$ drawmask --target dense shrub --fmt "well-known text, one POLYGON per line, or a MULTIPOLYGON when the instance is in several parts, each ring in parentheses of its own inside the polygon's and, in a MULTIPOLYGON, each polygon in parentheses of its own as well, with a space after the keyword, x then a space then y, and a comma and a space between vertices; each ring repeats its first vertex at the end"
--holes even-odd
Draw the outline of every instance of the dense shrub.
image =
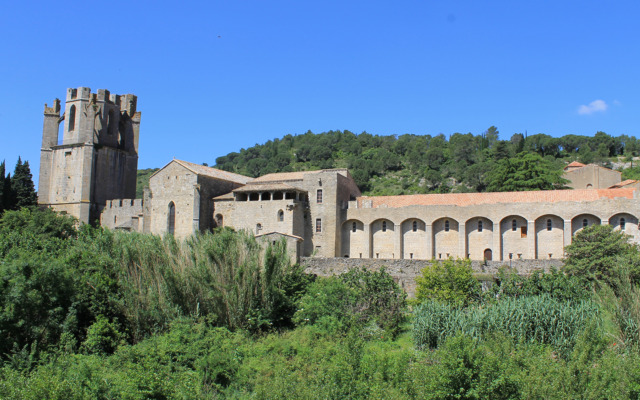
POLYGON ((318 278, 314 283, 310 285, 307 292, 299 301, 299 308, 294 317, 294 321, 299 325, 317 325, 328 331, 343 331, 351 325, 366 326, 372 322, 392 336, 398 333, 404 318, 404 309, 406 305, 406 295, 389 274, 383 269, 376 271, 370 271, 363 268, 352 270, 337 277, 318 278))
POLYGON ((629 242, 630 236, 626 235, 620 231, 615 231, 611 225, 591 225, 577 233, 572 242, 566 249, 567 256, 565 262, 564 271, 569 274, 583 277, 593 282, 602 281, 616 288, 621 275, 628 276, 634 284, 640 283, 640 254, 636 245, 629 242))
POLYGON ((475 306, 462 309, 435 301, 426 302, 416 308, 414 323, 414 341, 418 348, 437 347, 447 339, 459 333, 479 339, 491 333, 499 332, 519 342, 550 344, 555 349, 565 355, 569 353, 581 333, 592 320, 600 325, 599 308, 592 301, 559 301, 547 295, 518 298, 508 298, 491 305, 475 306))
POLYGON ((494 298, 532 296, 547 294, 559 300, 581 300, 590 298, 591 291, 587 281, 582 276, 569 275, 556 269, 553 269, 546 273, 539 270, 534 271, 531 275, 527 276, 518 274, 514 271, 507 268, 501 268, 498 273, 497 278, 497 282, 485 294, 486 299, 494 298))
POLYGON ((422 270, 422 275, 416 278, 416 301, 419 302, 426 300, 435 300, 457 305, 466 305, 475 300, 479 299, 481 292, 481 285, 478 280, 474 277, 470 259, 450 259, 440 262, 433 262, 422 270))

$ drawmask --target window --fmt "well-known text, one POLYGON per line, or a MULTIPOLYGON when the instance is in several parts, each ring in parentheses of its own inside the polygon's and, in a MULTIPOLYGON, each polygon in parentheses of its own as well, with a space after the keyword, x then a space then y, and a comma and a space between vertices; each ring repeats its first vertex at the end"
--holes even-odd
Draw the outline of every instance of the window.
POLYGON ((625 218, 620 218, 620 228, 621 230, 625 230, 626 223, 625 218))
POLYGON ((522 226, 521 229, 521 238, 526 238, 527 236, 527 226, 522 226))
POLYGON ((176 215, 175 204, 172 202, 170 202, 168 208, 168 218, 167 229, 168 233, 173 235, 175 232, 175 213, 176 215))
POLYGON ((317 192, 317 203, 319 203, 319 204, 323 202, 323 196, 322 189, 318 189, 317 192))
POLYGON ((387 224, 386 221, 382 221, 382 231, 385 232, 386 232, 387 228, 387 224))
POLYGON ((75 129, 76 109, 75 105, 73 105, 70 107, 69 116, 68 131, 72 131, 75 129))
POLYGON ((547 231, 551 231, 552 229, 552 221, 551 219, 547 219, 547 231))
POLYGON ((352 232, 356 232, 357 228, 357 224, 358 223, 354 222, 352 224, 352 232))
POLYGON ((222 227, 223 225, 223 216, 221 214, 217 214, 215 218, 216 226, 218 227, 222 227))
POLYGON ((516 219, 513 219, 512 222, 512 231, 516 231, 517 227, 517 223, 516 219))
POLYGON ((479 220, 481 221, 478 221, 478 232, 482 232, 483 230, 483 221, 479 220))
POLYGON ((278 213, 278 221, 280 222, 284 221, 284 214, 283 210, 279 210, 278 213))
POLYGON ((445 220, 445 222, 444 226, 445 232, 449 232, 450 228, 450 224, 449 220, 445 220))
POLYGON ((315 232, 317 233, 321 233, 322 231, 322 223, 320 218, 318 218, 317 220, 316 218, 316 223, 315 232))
POLYGON ((588 225, 588 221, 587 219, 583 219, 583 223, 582 224, 583 228, 586 228, 588 225))
POLYGON ((417 221, 413 221, 412 228, 413 232, 416 232, 417 230, 417 221))

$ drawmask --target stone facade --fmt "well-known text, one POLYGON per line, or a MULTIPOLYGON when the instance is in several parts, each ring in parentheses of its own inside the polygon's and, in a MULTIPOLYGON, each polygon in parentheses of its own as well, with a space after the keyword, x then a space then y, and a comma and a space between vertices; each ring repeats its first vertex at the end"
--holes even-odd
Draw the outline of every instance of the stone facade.
POLYGON ((113 95, 102 89, 93 94, 89 88, 81 87, 76 89, 68 89, 64 114, 60 115, 61 108, 60 100, 56 99, 51 107, 45 104, 43 134, 41 152, 38 199, 39 204, 71 215, 86 223, 93 223, 99 219, 102 210, 108 200, 135 197, 136 180, 138 156, 138 142, 141 113, 136 110, 137 98, 133 95, 113 95), (59 131, 62 124, 62 137, 59 131))
POLYGON ((159 234, 169 233, 181 237, 223 226, 247 230, 268 241, 283 236, 296 259, 302 256, 379 260, 438 260, 457 257, 480 261, 558 260, 564 257, 564 250, 578 231, 591 224, 610 224, 630 235, 634 241, 639 242, 638 220, 640 213, 639 183, 635 181, 620 182, 620 173, 596 166, 571 162, 564 171, 573 190, 502 193, 443 194, 363 197, 347 169, 277 173, 252 178, 180 160, 172 160, 152 176, 141 200, 133 200, 135 192, 140 113, 136 111, 136 97, 132 95, 117 96, 101 89, 95 95, 87 88, 69 89, 62 118, 60 100, 45 109, 40 176, 39 203, 70 214, 87 223, 98 220, 106 227, 159 234), (58 132, 62 120, 64 132, 60 144, 58 132))

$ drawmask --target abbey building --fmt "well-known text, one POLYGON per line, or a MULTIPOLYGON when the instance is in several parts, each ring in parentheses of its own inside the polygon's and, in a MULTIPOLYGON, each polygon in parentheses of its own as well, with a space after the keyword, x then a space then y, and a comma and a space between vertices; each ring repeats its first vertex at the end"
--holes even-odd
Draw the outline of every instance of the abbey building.
POLYGON ((278 173, 252 178, 180 160, 172 160, 151 177, 142 199, 135 199, 140 113, 136 109, 136 97, 132 95, 112 95, 104 89, 93 95, 88 88, 68 89, 65 111, 62 115, 59 100, 45 110, 40 176, 39 203, 74 216, 86 223, 98 222, 108 228, 162 234, 170 233, 181 237, 223 226, 247 230, 266 240, 285 238, 294 257, 307 256, 394 259, 442 259, 450 257, 467 257, 475 260, 556 259, 563 257, 565 248, 580 229, 593 224, 609 224, 640 241, 638 225, 640 213, 639 182, 621 180, 619 172, 594 165, 571 163, 565 169, 565 175, 573 189, 552 191, 376 196, 363 196, 346 169, 278 173), (58 137, 59 124, 63 127, 62 140, 58 137))

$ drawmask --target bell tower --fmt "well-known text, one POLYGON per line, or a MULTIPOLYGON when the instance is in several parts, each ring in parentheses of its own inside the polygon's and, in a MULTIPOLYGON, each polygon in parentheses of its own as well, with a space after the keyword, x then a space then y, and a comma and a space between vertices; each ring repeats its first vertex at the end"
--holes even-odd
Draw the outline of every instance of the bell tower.
POLYGON ((137 111, 137 97, 131 94, 121 95, 110 94, 107 90, 100 89, 97 93, 91 93, 91 89, 84 87, 68 89, 62 117, 60 100, 56 99, 51 108, 45 103, 43 135, 41 153, 38 198, 38 204, 72 215, 85 223, 93 223, 99 219, 100 212, 104 207, 107 200, 127 198, 135 199, 138 152, 138 142, 141 113, 137 111))

